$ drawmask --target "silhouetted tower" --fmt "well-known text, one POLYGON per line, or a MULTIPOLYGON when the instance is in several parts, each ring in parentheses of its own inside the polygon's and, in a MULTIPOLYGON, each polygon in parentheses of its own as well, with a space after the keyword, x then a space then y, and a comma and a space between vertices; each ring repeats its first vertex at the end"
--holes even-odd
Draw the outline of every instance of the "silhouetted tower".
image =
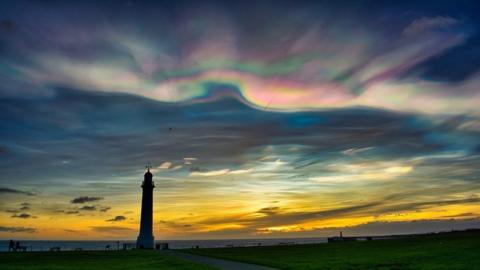
POLYGON ((154 177, 150 171, 151 165, 146 165, 147 171, 144 176, 144 180, 141 186, 143 190, 142 199, 141 213, 140 230, 139 235, 137 239, 137 248, 142 249, 153 249, 154 247, 153 224, 153 195, 154 183, 152 179, 154 177))

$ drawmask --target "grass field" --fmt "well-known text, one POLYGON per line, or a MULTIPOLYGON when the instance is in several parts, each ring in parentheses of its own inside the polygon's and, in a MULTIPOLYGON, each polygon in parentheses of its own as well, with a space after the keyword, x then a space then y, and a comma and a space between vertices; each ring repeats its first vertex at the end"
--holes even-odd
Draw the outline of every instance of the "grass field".
POLYGON ((208 249, 189 250, 185 252, 214 257, 259 264, 284 269, 305 270, 309 269, 336 270, 369 270, 373 269, 392 270, 398 270, 402 269, 409 270, 417 269, 426 270, 460 270, 471 270, 480 269, 480 231, 471 231, 433 235, 419 236, 388 240, 379 240, 364 242, 351 242, 289 246, 258 247, 236 248, 208 249))
MULTIPOLYGON (((364 242, 351 242, 305 245, 261 247, 207 249, 195 249, 183 251, 196 254, 264 265, 281 269, 310 270, 316 269, 329 270, 368 270, 372 269, 383 270, 461 270, 471 270, 480 269, 480 231, 474 231, 410 237, 388 240, 379 240, 364 242)), ((96 251, 0 253, 0 270, 53 270, 60 269, 83 270, 109 269, 150 270, 168 270, 172 269, 187 270, 214 270, 212 268, 187 262, 158 251, 96 251)))
POLYGON ((78 270, 94 270, 98 269, 107 270, 138 270, 174 270, 214 270, 211 268, 195 264, 172 257, 156 251, 111 251, 107 252, 103 251, 74 251, 70 252, 37 252, 15 253, 0 253, 0 269, 5 270, 55 270, 59 269, 78 270))

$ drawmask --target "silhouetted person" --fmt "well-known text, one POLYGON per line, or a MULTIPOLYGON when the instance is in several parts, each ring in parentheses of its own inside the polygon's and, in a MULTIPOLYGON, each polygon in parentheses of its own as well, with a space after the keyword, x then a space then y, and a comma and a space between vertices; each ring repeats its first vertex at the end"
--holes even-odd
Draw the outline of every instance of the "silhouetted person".
POLYGON ((20 246, 20 242, 18 240, 15 244, 15 251, 19 250, 20 246))
POLYGON ((8 248, 9 252, 12 251, 14 251, 15 245, 14 241, 12 240, 10 240, 9 243, 9 247, 8 248))

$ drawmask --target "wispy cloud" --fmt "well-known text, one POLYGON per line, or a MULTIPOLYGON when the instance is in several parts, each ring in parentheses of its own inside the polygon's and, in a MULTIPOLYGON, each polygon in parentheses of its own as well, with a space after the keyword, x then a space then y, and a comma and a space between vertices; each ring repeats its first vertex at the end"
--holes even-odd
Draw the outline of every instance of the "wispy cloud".
POLYGON ((115 226, 94 226, 90 228, 97 232, 111 234, 122 234, 126 232, 132 232, 136 230, 127 227, 115 226))
POLYGON ((115 216, 114 218, 106 220, 106 221, 111 222, 117 222, 126 220, 126 217, 122 215, 118 215, 120 216, 115 216))
POLYGON ((226 169, 222 169, 220 170, 202 171, 198 170, 192 171, 190 174, 190 176, 199 176, 208 177, 226 175, 236 175, 245 174, 249 173, 253 171, 252 169, 244 169, 234 170, 226 169))
POLYGON ((163 170, 170 169, 172 167, 172 163, 170 162, 164 162, 157 168, 163 170))
POLYGON ((73 204, 81 204, 89 202, 100 201, 98 200, 103 200, 103 197, 96 197, 83 196, 72 199, 71 202, 73 204))
POLYGON ((186 158, 183 158, 185 166, 186 165, 190 165, 198 159, 194 157, 185 157, 186 158))
POLYGON ((37 231, 37 229, 36 228, 28 227, 12 227, 0 226, 0 232, 18 233, 36 233, 37 231))
POLYGON ((416 19, 409 25, 403 30, 403 34, 407 36, 417 35, 424 34, 428 34, 427 32, 438 30, 444 30, 455 25, 460 21, 451 17, 440 16, 435 17, 425 17, 416 19))
POLYGON ((36 193, 28 191, 26 191, 15 189, 3 187, 0 187, 0 194, 21 194, 25 195, 32 196, 36 195, 36 193))
POLYGON ((227 169, 221 169, 221 170, 203 171, 194 171, 190 173, 190 176, 206 176, 204 177, 217 176, 224 175, 229 173, 229 170, 227 169))
POLYGON ((365 147, 363 148, 353 148, 342 151, 343 154, 348 155, 354 155, 370 150, 374 148, 375 147, 365 147))
POLYGON ((79 208, 79 210, 84 211, 96 211, 97 209, 97 207, 95 206, 81 206, 83 207, 79 208))
POLYGON ((22 213, 18 214, 15 214, 10 217, 15 218, 26 219, 31 218, 36 218, 36 216, 33 216, 27 213, 22 213))

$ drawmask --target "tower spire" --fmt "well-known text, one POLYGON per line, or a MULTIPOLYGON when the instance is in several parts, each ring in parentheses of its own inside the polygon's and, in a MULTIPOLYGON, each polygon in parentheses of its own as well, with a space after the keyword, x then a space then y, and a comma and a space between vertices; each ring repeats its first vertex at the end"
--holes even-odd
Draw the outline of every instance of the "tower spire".
POLYGON ((145 167, 146 169, 147 167, 147 171, 150 172, 151 167, 152 167, 150 163, 149 161, 145 167))

